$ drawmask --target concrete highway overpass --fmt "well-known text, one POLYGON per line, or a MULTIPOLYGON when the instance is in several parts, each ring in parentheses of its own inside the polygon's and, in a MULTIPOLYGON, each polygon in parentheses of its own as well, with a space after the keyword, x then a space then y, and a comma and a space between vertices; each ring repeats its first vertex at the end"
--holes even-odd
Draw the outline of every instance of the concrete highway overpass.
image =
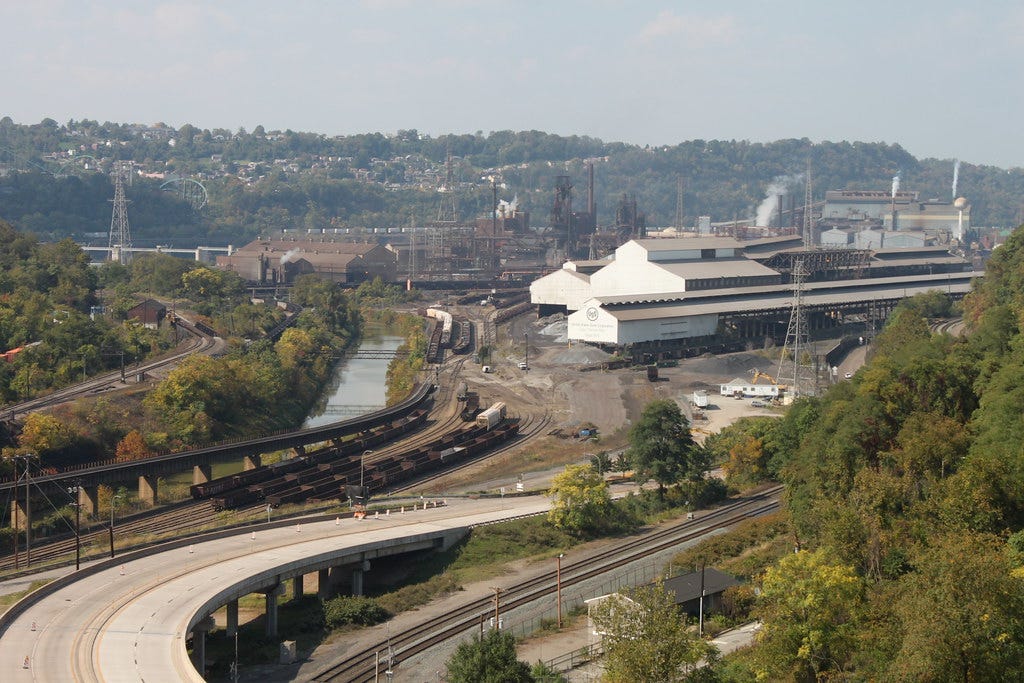
POLYGON ((276 597, 287 580, 300 581, 305 574, 318 572, 322 584, 338 578, 347 581, 353 592, 359 592, 364 571, 372 571, 375 558, 446 546, 466 533, 470 526, 549 509, 549 500, 541 497, 478 500, 452 500, 450 505, 409 510, 358 520, 349 518, 303 523, 289 522, 218 533, 163 545, 85 567, 36 591, 0 618, 0 655, 5 681, 88 681, 166 683, 203 680, 187 653, 186 640, 191 632, 200 651, 214 611, 226 605, 229 633, 237 623, 237 598, 254 592, 267 594, 267 630, 276 629, 276 597))

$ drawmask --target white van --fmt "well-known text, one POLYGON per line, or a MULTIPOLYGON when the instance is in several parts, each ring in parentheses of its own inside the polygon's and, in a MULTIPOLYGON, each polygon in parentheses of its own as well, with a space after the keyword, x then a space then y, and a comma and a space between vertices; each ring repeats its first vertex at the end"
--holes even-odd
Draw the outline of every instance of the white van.
POLYGON ((484 365, 483 367, 482 365, 482 372, 485 373, 490 373, 492 372, 492 368, 488 365, 484 365))
POLYGON ((521 370, 528 370, 529 368, 528 364, 525 362, 519 362, 517 367, 521 370))

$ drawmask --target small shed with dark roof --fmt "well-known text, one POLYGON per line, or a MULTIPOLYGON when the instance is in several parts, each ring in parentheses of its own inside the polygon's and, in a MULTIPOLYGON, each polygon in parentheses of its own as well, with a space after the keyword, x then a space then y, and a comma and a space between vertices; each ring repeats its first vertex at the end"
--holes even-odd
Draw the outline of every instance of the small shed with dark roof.
POLYGON ((721 610, 722 593, 729 587, 741 585, 740 581, 728 574, 713 568, 708 567, 702 570, 676 576, 664 581, 664 586, 667 591, 675 595, 676 605, 691 616, 697 616, 700 608, 700 601, 703 573, 704 605, 705 614, 721 610))

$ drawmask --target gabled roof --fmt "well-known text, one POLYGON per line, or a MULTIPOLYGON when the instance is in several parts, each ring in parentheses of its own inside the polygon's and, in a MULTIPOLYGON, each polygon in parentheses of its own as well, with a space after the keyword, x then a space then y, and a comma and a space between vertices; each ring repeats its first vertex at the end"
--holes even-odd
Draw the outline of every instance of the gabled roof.
POLYGON ((695 237, 683 238, 644 238, 632 240, 649 252, 724 248, 739 249, 743 248, 743 243, 731 237, 695 237))
POLYGON ((242 253, 267 252, 284 254, 290 251, 300 252, 304 254, 312 252, 342 254, 364 255, 381 246, 375 243, 305 239, 284 240, 278 239, 267 239, 263 240, 256 240, 238 249, 235 253, 242 253))
MULTIPOLYGON (((699 598, 701 594, 701 579, 702 571, 698 570, 690 573, 677 576, 664 581, 664 586, 667 591, 675 594, 676 604, 681 604, 699 598)), ((730 587, 740 585, 740 581, 725 573, 711 567, 703 569, 703 584, 705 595, 709 595, 721 592, 730 587)))

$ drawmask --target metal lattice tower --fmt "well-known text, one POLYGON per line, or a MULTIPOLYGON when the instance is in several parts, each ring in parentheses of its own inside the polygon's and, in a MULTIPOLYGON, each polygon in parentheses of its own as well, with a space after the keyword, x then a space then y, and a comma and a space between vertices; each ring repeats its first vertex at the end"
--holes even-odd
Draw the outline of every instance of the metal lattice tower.
POLYGON ((793 292, 793 300, 790 319, 785 341, 776 375, 779 381, 786 381, 794 397, 809 392, 808 383, 814 383, 813 371, 802 363, 804 354, 810 351, 813 356, 813 349, 809 343, 808 334, 808 324, 802 300, 805 271, 802 259, 796 259, 792 272, 793 292))
POLYGON ((108 245, 111 260, 116 260, 123 265, 130 261, 130 254, 127 250, 132 247, 132 243, 127 213, 127 201, 124 190, 125 175, 130 171, 130 166, 122 161, 115 165, 114 173, 115 189, 113 201, 113 208, 108 245))
POLYGON ((684 180, 681 175, 677 180, 677 193, 675 219, 675 227, 677 231, 682 231, 684 226, 683 203, 684 180))
POLYGON ((451 152, 450 141, 446 147, 446 173, 444 183, 439 191, 443 194, 439 207, 437 219, 439 223, 454 223, 458 221, 458 214, 454 175, 451 152))
POLYGON ((809 249, 813 246, 812 239, 812 214, 813 210, 812 191, 812 177, 810 159, 807 163, 805 182, 805 200, 802 231, 803 229, 803 239, 805 248, 809 249))

